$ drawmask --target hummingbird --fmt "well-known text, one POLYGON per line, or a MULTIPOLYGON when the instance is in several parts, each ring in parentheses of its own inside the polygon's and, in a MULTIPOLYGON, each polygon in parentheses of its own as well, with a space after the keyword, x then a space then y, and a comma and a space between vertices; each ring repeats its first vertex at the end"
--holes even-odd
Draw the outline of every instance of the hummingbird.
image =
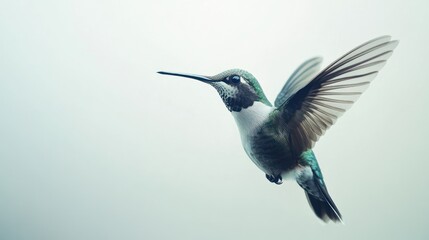
POLYGON ((360 96, 384 65, 398 44, 398 40, 391 40, 391 36, 382 36, 364 43, 353 49, 320 71, 322 59, 318 57, 309 59, 299 66, 288 79, 276 98, 272 106, 256 78, 249 72, 239 69, 233 69, 211 76, 160 71, 159 74, 169 75, 194 79, 212 86, 217 90, 226 107, 231 113, 238 127, 242 145, 246 153, 256 166, 265 173, 265 177, 272 183, 280 184, 287 179, 295 180, 305 193, 309 204, 317 217, 324 221, 342 222, 342 215, 330 196, 317 160, 312 148, 318 140, 325 132, 360 96))

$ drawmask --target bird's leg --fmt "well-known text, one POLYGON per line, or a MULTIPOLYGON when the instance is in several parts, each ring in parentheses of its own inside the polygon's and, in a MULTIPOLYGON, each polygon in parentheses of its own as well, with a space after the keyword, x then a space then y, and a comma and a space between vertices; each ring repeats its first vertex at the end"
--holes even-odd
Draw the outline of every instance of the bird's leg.
POLYGON ((266 174, 266 178, 271 182, 276 184, 279 185, 283 183, 282 181, 282 177, 280 175, 276 176, 266 174))

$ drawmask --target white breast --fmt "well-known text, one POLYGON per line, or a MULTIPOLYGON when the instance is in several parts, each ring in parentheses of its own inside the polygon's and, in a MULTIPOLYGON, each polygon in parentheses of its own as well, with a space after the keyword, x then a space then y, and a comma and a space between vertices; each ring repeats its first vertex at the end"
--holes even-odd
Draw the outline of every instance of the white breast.
POLYGON ((258 127, 267 119, 269 115, 275 108, 266 105, 260 102, 255 102, 253 105, 245 109, 243 109, 239 112, 231 112, 234 118, 238 127, 243 147, 247 154, 252 160, 253 162, 258 163, 254 158, 250 144, 249 138, 253 136, 257 132, 255 132, 258 127))

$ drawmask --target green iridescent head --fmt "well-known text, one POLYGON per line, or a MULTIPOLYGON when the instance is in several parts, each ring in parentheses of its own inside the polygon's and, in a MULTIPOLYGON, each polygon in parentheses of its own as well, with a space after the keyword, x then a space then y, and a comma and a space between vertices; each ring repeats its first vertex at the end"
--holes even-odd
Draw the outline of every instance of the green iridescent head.
POLYGON ((251 106, 252 106, 255 101, 259 101, 271 107, 271 104, 266 97, 261 87, 255 77, 247 71, 239 69, 231 69, 213 76, 205 76, 199 75, 164 72, 157 72, 161 74, 177 76, 195 79, 213 86, 218 92, 229 111, 233 111, 238 112, 251 106))

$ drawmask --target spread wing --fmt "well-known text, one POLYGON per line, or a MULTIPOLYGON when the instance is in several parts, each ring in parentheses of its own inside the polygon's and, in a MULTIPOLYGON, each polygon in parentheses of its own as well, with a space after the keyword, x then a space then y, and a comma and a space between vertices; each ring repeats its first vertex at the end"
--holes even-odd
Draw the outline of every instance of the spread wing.
POLYGON ((313 78, 317 74, 321 67, 322 58, 316 57, 308 60, 301 64, 293 73, 286 82, 277 97, 275 101, 275 107, 281 106, 284 102, 299 90, 309 83, 313 78))
MULTIPOLYGON (((390 41, 390 36, 383 36, 367 42, 355 48, 331 64, 300 89, 295 89, 298 83, 285 84, 286 91, 290 89, 293 94, 285 99, 281 105, 277 107, 280 126, 280 130, 289 135, 289 138, 294 149, 298 151, 303 151, 312 147, 321 135, 353 104, 368 86, 370 82, 384 65, 386 61, 391 55, 393 50, 397 45, 399 41, 390 41)), ((279 98, 284 99, 289 93, 285 93, 279 98)))

